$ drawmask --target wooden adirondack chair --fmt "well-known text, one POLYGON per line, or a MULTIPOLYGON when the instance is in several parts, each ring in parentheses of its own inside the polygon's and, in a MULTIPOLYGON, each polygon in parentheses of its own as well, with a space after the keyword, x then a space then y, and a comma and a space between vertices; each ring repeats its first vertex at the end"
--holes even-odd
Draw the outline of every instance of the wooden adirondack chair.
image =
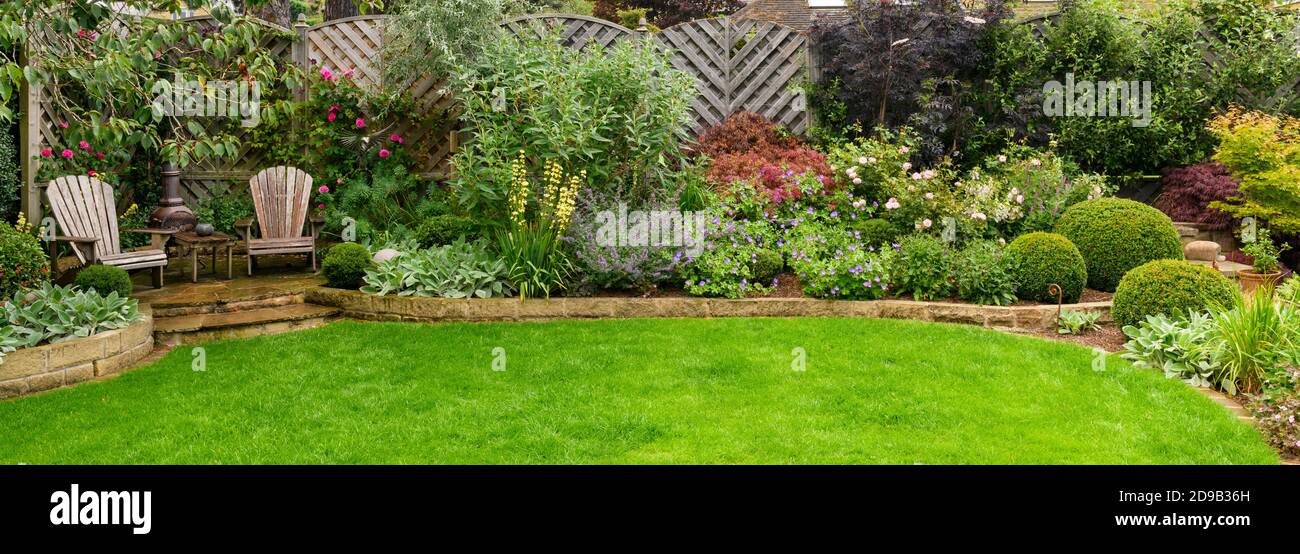
POLYGON ((57 259, 57 242, 70 242, 77 257, 84 265, 101 264, 132 270, 150 268, 153 272, 153 285, 159 288, 163 286, 163 269, 167 264, 165 245, 168 237, 177 231, 169 229, 128 229, 123 231, 151 234, 152 248, 125 252, 121 250, 114 191, 112 187, 92 177, 82 175, 61 177, 49 182, 46 191, 48 199, 59 228, 66 236, 59 235, 50 243, 51 259, 57 259))
POLYGON ((296 167, 276 166, 262 171, 250 179, 251 194, 253 198, 260 238, 253 238, 252 220, 237 221, 236 226, 244 239, 249 258, 248 274, 252 275, 256 256, 291 254, 305 254, 309 256, 313 270, 317 269, 316 250, 316 241, 324 224, 324 219, 311 219, 310 233, 305 232, 313 181, 310 175, 296 167))

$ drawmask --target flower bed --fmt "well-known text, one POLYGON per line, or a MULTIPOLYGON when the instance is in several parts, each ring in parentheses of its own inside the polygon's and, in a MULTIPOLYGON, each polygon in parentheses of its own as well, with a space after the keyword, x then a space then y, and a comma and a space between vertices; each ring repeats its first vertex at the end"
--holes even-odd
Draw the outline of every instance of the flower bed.
POLYGON ((20 349, 6 355, 0 367, 0 398, 7 398, 44 391, 96 378, 117 374, 131 367, 153 351, 153 320, 147 306, 141 306, 142 318, 124 328, 107 331, 92 336, 29 348, 20 349))
MULTIPOLYGON (((945 302, 926 302, 894 299, 869 301, 823 300, 804 298, 756 298, 734 299, 706 298, 556 298, 521 300, 513 298, 471 299, 424 298, 402 296, 377 296, 355 291, 319 287, 306 290, 306 302, 340 308, 345 317, 370 320, 427 322, 448 321, 507 321, 598 318, 673 317, 867 317, 957 323, 1020 331, 1038 331, 1056 328, 1056 306, 986 306, 945 302)), ((1109 321, 1110 302, 1091 302, 1064 306, 1070 310, 1102 313, 1102 321, 1109 321)))

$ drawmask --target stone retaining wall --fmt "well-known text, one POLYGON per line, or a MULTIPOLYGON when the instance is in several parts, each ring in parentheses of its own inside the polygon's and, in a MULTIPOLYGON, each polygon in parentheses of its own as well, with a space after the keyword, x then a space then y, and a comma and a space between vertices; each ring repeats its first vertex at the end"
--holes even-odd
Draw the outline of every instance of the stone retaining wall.
MULTIPOLYGON (((837 301, 797 298, 716 299, 706 298, 562 298, 522 300, 515 298, 481 299, 458 299, 376 296, 355 291, 318 287, 306 290, 306 302, 340 308, 344 317, 369 320, 430 322, 439 321, 515 321, 584 318, 679 317, 800 317, 819 316, 887 318, 970 324, 1000 329, 1027 331, 1055 329, 1057 307, 1048 305, 1000 307, 941 302, 920 302, 903 300, 837 301)), ((1110 301, 1065 305, 1070 310, 1102 312, 1102 322, 1110 322, 1110 301)))
POLYGON ((143 319, 122 329, 107 331, 93 336, 30 348, 21 349, 6 355, 0 366, 0 398, 13 397, 52 389, 100 377, 116 374, 129 368, 153 351, 153 318, 147 306, 141 305, 143 319))

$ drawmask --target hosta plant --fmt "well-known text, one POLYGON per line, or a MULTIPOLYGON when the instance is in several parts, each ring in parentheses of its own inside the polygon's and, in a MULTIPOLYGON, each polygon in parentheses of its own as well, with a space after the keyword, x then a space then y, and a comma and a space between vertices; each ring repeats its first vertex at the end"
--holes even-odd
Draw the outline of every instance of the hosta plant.
POLYGON ((1163 315, 1152 315, 1136 326, 1126 326, 1123 330, 1130 340, 1125 344, 1125 352, 1120 356, 1131 361, 1138 367, 1147 367, 1162 370, 1167 377, 1180 379, 1194 386, 1207 387, 1212 386, 1217 366, 1215 361, 1216 347, 1212 338, 1215 332, 1214 320, 1209 316, 1201 313, 1193 313, 1185 318, 1173 318, 1163 315))
POLYGON ((362 291, 370 294, 427 297, 464 298, 474 297, 483 298, 508 296, 513 292, 508 279, 508 268, 505 262, 490 252, 482 241, 474 242, 457 241, 449 245, 402 254, 366 271, 362 291))
POLYGON ((45 342, 54 343, 97 334, 109 330, 123 328, 142 318, 136 300, 119 296, 115 291, 105 296, 94 292, 44 283, 38 288, 17 292, 3 307, 4 331, 0 332, 0 352, 18 348, 32 347, 45 342))
POLYGON ((1102 314, 1097 312, 1070 310, 1065 310, 1060 315, 1058 322, 1058 332, 1063 335, 1081 335, 1089 331, 1094 331, 1102 329, 1098 323, 1102 314))

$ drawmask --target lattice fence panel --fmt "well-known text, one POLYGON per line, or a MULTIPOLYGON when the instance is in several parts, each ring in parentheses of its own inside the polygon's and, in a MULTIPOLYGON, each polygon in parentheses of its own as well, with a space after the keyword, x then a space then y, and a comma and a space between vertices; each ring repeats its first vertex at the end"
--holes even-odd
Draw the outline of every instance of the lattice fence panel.
POLYGON ((692 21, 667 28, 655 36, 662 47, 671 53, 674 66, 695 76, 698 81, 698 96, 692 103, 693 130, 697 133, 708 127, 719 124, 728 116, 739 111, 756 112, 800 134, 807 129, 809 120, 804 97, 794 86, 807 65, 806 38, 793 30, 775 23, 719 18, 692 21))
POLYGON ((503 22, 502 26, 514 34, 520 36, 531 35, 535 37, 543 37, 558 30, 561 43, 567 47, 582 50, 594 43, 607 48, 619 40, 636 37, 636 32, 611 22, 596 18, 586 16, 566 14, 540 14, 520 17, 503 22))

